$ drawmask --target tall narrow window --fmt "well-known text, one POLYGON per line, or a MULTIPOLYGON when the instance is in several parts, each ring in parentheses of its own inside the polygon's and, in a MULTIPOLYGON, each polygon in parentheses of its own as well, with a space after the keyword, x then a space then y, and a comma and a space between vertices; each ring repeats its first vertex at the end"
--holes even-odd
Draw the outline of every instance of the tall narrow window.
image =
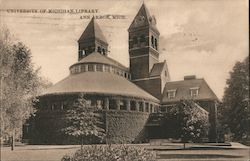
POLYGON ((158 50, 158 45, 157 42, 158 44, 156 37, 155 40, 155 49, 158 50))
POLYGON ((86 72, 86 65, 82 64, 84 65, 81 65, 81 72, 86 72))
POLYGON ((102 54, 105 55, 106 55, 106 53, 105 49, 102 49, 102 54))
POLYGON ((132 111, 136 111, 136 102, 135 101, 131 101, 130 104, 130 110, 132 111))
POLYGON ((88 67, 88 71, 94 71, 94 67, 93 64, 89 64, 88 67))
POLYGON ((154 38, 155 37, 151 36, 151 45, 154 49, 154 38))
POLYGON ((101 53, 102 51, 100 45, 99 47, 98 45, 97 52, 101 53))

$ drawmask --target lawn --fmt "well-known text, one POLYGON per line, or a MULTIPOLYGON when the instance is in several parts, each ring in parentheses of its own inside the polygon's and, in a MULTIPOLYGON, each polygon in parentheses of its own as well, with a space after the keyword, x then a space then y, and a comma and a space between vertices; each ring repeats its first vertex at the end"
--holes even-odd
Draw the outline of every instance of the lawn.
MULTIPOLYGON (((163 147, 168 147, 162 149, 158 147, 158 150, 156 150, 158 161, 220 161, 218 160, 225 161, 247 161, 250 157, 250 148, 239 148, 217 149, 188 149, 184 150, 178 149, 174 149, 178 146, 177 144, 175 148, 171 148, 175 145, 165 146, 163 147)), ((2 161, 60 161, 63 155, 67 154, 71 154, 75 152, 81 146, 77 145, 62 145, 58 146, 48 145, 26 145, 22 146, 17 146, 14 151, 10 151, 10 147, 4 147, 2 150, 2 161)), ((137 145, 140 146, 144 146, 150 149, 153 147, 148 144, 144 145, 137 145)))

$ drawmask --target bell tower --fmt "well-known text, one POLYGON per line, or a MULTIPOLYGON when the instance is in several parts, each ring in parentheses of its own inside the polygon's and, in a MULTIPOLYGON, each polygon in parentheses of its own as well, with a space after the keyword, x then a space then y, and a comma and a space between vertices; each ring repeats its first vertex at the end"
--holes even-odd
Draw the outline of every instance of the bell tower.
POLYGON ((129 51, 130 65, 130 69, 131 75, 133 80, 148 78, 151 70, 154 64, 159 62, 159 37, 160 33, 156 27, 156 21, 155 17, 150 15, 149 12, 144 3, 143 3, 128 30, 129 34, 129 51))
POLYGON ((95 21, 94 17, 93 17, 82 34, 78 41, 78 61, 79 61, 86 56, 94 52, 98 52, 104 55, 107 55, 108 49, 108 44, 106 39, 101 30, 99 26, 95 21))

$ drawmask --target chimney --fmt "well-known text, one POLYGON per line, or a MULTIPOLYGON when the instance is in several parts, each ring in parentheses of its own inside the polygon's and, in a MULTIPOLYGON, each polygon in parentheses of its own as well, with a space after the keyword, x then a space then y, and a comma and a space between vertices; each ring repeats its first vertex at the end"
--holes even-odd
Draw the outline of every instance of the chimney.
POLYGON ((196 75, 187 75, 189 76, 184 76, 184 80, 191 80, 196 79, 196 75))

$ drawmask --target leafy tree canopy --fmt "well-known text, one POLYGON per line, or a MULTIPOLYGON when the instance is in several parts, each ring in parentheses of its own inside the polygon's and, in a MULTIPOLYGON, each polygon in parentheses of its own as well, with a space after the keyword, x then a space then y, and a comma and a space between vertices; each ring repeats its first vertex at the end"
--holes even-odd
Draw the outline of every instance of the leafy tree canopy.
POLYGON ((16 133, 21 134, 22 125, 25 121, 30 115, 33 111, 33 103, 36 96, 40 93, 42 89, 50 85, 48 81, 41 77, 39 73, 40 69, 35 69, 32 63, 32 56, 30 51, 23 43, 14 41, 9 32, 5 27, 1 27, 0 32, 0 81, 1 79, 0 85, 1 119, 2 130, 5 138, 12 136, 16 133))
POLYGON ((208 127, 209 126, 208 121, 208 112, 203 109, 195 103, 193 101, 187 100, 181 100, 181 101, 177 103, 174 107, 170 109, 167 115, 167 119, 172 119, 171 122, 173 122, 173 119, 176 124, 175 130, 178 131, 179 136, 184 143, 190 141, 198 141, 203 137, 207 137, 208 127))
MULTIPOLYGON (((84 95, 80 95, 78 99, 75 102, 72 107, 67 110, 66 118, 67 126, 62 130, 66 133, 65 134, 76 137, 81 139, 85 139, 88 140, 84 142, 88 142, 94 141, 91 139, 95 138, 101 141, 103 141, 103 140, 105 136, 105 131, 103 127, 102 117, 101 116, 99 112, 98 114, 97 108, 91 106, 88 102, 84 97, 84 95)), ((81 140, 82 142, 83 144, 83 140, 81 140)))
POLYGON ((222 101, 222 104, 219 113, 220 113, 220 117, 221 123, 225 125, 225 128, 229 128, 230 130, 233 134, 233 138, 237 140, 241 140, 250 136, 249 133, 250 122, 249 93, 249 57, 247 57, 244 61, 240 62, 237 62, 230 73, 230 77, 231 78, 227 79, 226 86, 224 94, 222 101))

